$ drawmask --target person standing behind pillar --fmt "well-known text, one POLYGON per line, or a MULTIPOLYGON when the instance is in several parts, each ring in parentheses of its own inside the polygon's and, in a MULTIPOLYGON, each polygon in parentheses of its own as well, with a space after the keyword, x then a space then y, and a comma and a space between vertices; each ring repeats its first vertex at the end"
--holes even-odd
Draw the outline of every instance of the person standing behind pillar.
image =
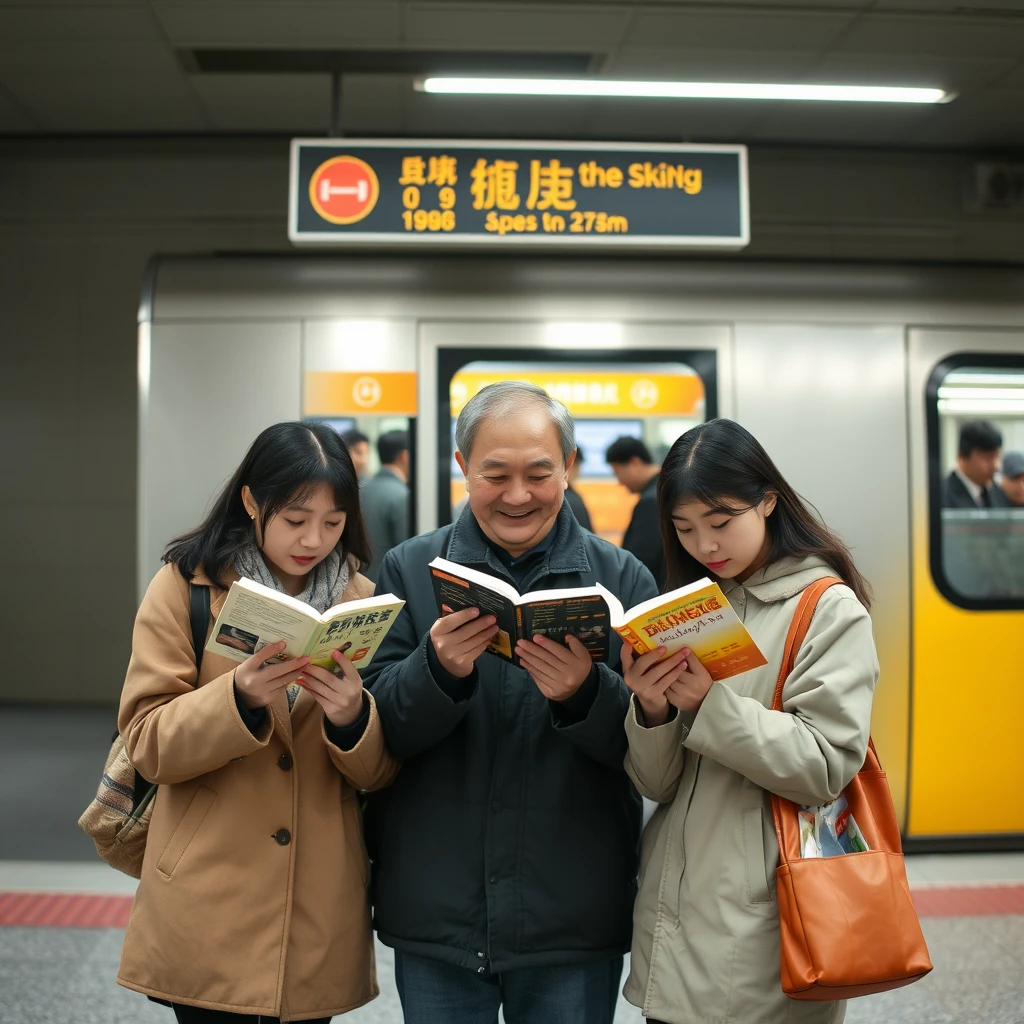
POLYGON ((382 559, 388 551, 410 537, 409 492, 409 435, 407 431, 396 430, 382 433, 376 442, 381 468, 376 475, 363 485, 361 496, 363 514, 368 527, 372 550, 372 561, 364 571, 367 578, 376 583, 382 559))
POLYGON ((660 591, 665 583, 665 565, 658 514, 657 489, 660 470, 653 460, 649 450, 643 442, 636 437, 624 436, 615 440, 606 451, 606 459, 620 484, 639 497, 623 539, 622 547, 640 560, 652 572, 660 591))
POLYGON ((501 1008, 506 1024, 612 1024, 624 954, 629 949, 642 802, 623 770, 628 691, 620 671, 620 642, 611 636, 607 655, 596 663, 575 636, 558 641, 537 635, 516 645, 522 668, 485 651, 497 624, 485 609, 469 608, 440 617, 427 565, 436 555, 503 579, 520 591, 570 589, 601 582, 628 607, 657 595, 652 577, 632 555, 582 529, 562 498, 576 449, 574 423, 566 408, 533 384, 506 380, 483 389, 464 406, 456 427, 457 461, 466 478, 470 504, 454 524, 409 540, 384 556, 378 588, 406 599, 406 607, 374 657, 367 674, 390 751, 404 763, 396 785, 385 799, 369 798, 367 820, 378 938, 395 949, 395 975, 406 1024, 494 1024, 501 1008))
POLYGON ((1002 434, 988 421, 979 420, 965 423, 960 431, 956 466, 944 481, 942 491, 942 507, 947 508, 964 508, 968 509, 1002 507, 1007 503, 1005 495, 993 482, 999 464, 1002 444, 1002 434))
POLYGON ((578 448, 575 459, 568 475, 568 480, 565 492, 565 499, 580 525, 589 532, 593 530, 588 510, 582 497, 573 485, 578 480, 584 459, 583 449, 578 448))
POLYGON ((355 427, 341 433, 341 437, 348 450, 356 471, 358 479, 361 483, 366 480, 369 467, 370 452, 369 445, 369 438, 355 427))

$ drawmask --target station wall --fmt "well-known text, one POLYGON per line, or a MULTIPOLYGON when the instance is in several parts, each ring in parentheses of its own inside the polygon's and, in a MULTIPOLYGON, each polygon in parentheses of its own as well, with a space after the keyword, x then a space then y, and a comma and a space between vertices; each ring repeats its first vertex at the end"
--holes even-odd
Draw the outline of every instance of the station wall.
MULTIPOLYGON (((136 316, 141 283, 149 259, 157 253, 286 252, 287 143, 282 140, 218 139, 32 140, 0 139, 0 563, 7 571, 0 602, 8 652, 0 682, 0 701, 114 704, 123 681, 135 608, 136 382, 136 316)), ((753 148, 750 155, 752 246, 737 258, 985 263, 1024 262, 1021 215, 966 213, 962 195, 973 158, 967 154, 753 148)), ((181 416, 207 418, 211 432, 217 430, 216 410, 182 404, 181 416)))

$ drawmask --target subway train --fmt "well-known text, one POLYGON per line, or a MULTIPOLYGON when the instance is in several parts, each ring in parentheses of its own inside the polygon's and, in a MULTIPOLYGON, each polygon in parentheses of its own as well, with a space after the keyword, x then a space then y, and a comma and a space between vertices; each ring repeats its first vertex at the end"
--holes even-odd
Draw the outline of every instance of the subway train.
POLYGON ((1024 275, 1011 269, 769 263, 647 258, 488 257, 358 252, 340 255, 157 258, 143 283, 139 322, 139 409, 138 582, 140 594, 156 570, 165 541, 195 523, 258 431, 276 420, 311 418, 376 435, 399 426, 410 429, 413 459, 412 512, 418 533, 448 522, 464 493, 452 456, 454 419, 467 399, 491 379, 534 380, 568 405, 577 420, 584 459, 579 487, 591 509, 595 531, 615 541, 630 510, 602 455, 616 435, 639 436, 659 454, 686 428, 714 415, 735 418, 757 436, 795 487, 845 539, 875 590, 872 614, 881 667, 872 730, 891 787, 908 849, 1024 848, 1024 657, 1024 509, 942 510, 940 484, 954 464, 960 424, 986 418, 1002 431, 1005 451, 1024 450, 1024 275))

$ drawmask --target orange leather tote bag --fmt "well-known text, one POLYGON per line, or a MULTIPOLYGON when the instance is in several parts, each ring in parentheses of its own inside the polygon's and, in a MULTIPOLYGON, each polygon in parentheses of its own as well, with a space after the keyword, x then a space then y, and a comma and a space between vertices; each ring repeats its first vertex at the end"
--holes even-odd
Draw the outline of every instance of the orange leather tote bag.
MULTIPOLYGON (((828 857, 802 858, 797 805, 773 794, 771 798, 780 854, 777 876, 777 897, 781 930, 781 984, 786 995, 798 1000, 840 1000, 884 991, 915 982, 933 969, 911 896, 902 855, 898 824, 884 772, 870 740, 864 766, 844 790, 851 814, 863 835, 869 850, 828 857)), ((842 580, 827 577, 805 589, 787 637, 786 647, 771 709, 782 712, 782 688, 790 672, 822 592, 842 580)))

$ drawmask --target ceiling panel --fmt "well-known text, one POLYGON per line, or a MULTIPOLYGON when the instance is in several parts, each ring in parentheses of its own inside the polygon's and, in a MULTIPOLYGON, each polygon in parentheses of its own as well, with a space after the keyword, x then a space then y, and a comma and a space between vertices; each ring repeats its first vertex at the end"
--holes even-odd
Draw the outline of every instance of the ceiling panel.
POLYGON ((807 79, 826 83, 934 87, 959 92, 981 88, 1011 70, 1016 62, 1008 58, 954 58, 925 54, 896 53, 880 55, 833 52, 825 55, 809 74, 807 79))
POLYGON ((40 125, 19 102, 2 88, 0 88, 0 133, 12 133, 33 132, 40 129, 40 125))
MULTIPOLYGON (((992 83, 1000 88, 1016 89, 1020 89, 1024 90, 1024 61, 1017 66, 1003 77, 992 83)), ((1021 115, 1024 116, 1024 111, 1021 115)))
POLYGON ((949 145, 1003 148, 1013 145, 1024 146, 1024 90, 990 90, 980 97, 966 97, 959 101, 932 109, 930 117, 910 139, 913 144, 926 145, 949 145))
POLYGON ((208 113, 215 128, 227 131, 280 131, 297 133, 315 129, 326 134, 330 122, 331 94, 330 78, 326 75, 301 75, 279 74, 273 75, 209 74, 194 77, 194 88, 208 113))
POLYGON ((355 3, 341 2, 309 2, 301 0, 257 4, 212 0, 198 5, 163 2, 154 4, 153 9, 172 44, 178 47, 302 47, 321 48, 332 45, 344 47, 356 44, 393 45, 399 41, 400 16, 398 3, 388 0, 355 3))
POLYGON ((670 77, 681 80, 742 81, 792 81, 799 78, 818 58, 813 51, 754 51, 699 49, 676 47, 645 47, 627 46, 611 59, 605 69, 608 76, 619 78, 653 79, 670 77))
POLYGON ((0 79, 9 74, 49 73, 55 75, 97 73, 128 76, 127 86, 135 74, 155 71, 180 73, 180 63, 165 43, 154 38, 127 44, 113 45, 106 42, 95 43, 27 44, 15 48, 7 46, 5 40, 0 41, 0 79))
POLYGON ((659 103, 634 102, 627 100, 602 100, 594 103, 589 110, 586 125, 589 136, 610 139, 620 138, 636 141, 699 142, 705 141, 726 142, 742 142, 746 140, 748 126, 752 118, 754 104, 707 101, 667 101, 659 103))
POLYGON ((477 2, 411 2, 406 5, 404 21, 406 43, 418 46, 468 47, 485 50, 527 47, 537 51, 549 51, 555 49, 581 51, 612 47, 620 37, 629 17, 624 8, 604 11, 590 4, 586 10, 573 9, 564 4, 496 4, 477 2))
POLYGON ((5 47, 25 45, 67 43, 73 44, 112 43, 154 41, 160 36, 148 12, 137 7, 120 7, 86 6, 69 8, 36 6, 0 7, 0 40, 5 47))
POLYGON ((770 104, 752 126, 750 138, 788 142, 812 139, 819 143, 889 145, 902 142, 926 123, 932 109, 918 105, 808 102, 784 104, 770 104))
POLYGON ((210 128, 186 82, 173 76, 147 76, 139 74, 133 77, 130 83, 102 75, 69 75, 56 79, 48 75, 23 75, 18 77, 17 84, 7 83, 15 95, 40 121, 47 130, 55 132, 105 132, 203 131, 210 128))
POLYGON ((941 55, 957 58, 986 56, 1020 58, 1024 50, 1024 18, 988 18, 926 17, 890 15, 869 15, 858 21, 839 43, 837 49, 847 53, 860 54, 896 53, 941 55))
POLYGON ((531 104, 525 104, 512 98, 441 97, 415 94, 405 108, 405 133, 413 136, 420 134, 491 139, 508 137, 531 138, 576 138, 585 133, 584 120, 585 112, 580 103, 568 100, 541 99, 531 104))
POLYGON ((739 10, 720 14, 680 11, 669 13, 645 12, 635 15, 625 40, 628 45, 662 46, 676 44, 690 48, 706 46, 722 49, 733 48, 759 50, 777 48, 792 50, 819 50, 827 45, 852 22, 855 15, 847 12, 814 10, 758 12, 739 10))
POLYGON ((352 135, 387 136, 407 134, 404 128, 404 114, 406 103, 413 91, 409 77, 405 75, 377 75, 346 78, 343 85, 342 98, 342 119, 346 133, 352 135))

